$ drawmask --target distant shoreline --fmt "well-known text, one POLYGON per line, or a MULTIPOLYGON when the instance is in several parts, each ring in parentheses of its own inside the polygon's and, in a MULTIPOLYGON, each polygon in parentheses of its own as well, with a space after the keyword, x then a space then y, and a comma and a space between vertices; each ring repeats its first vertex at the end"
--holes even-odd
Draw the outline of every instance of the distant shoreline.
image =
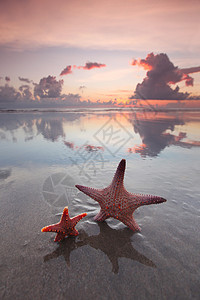
POLYGON ((46 113, 50 112, 61 113, 76 113, 91 112, 89 113, 96 112, 109 112, 114 111, 118 112, 123 111, 137 111, 142 112, 140 111, 155 112, 160 112, 181 111, 200 111, 200 107, 198 108, 170 108, 151 108, 145 107, 141 108, 135 107, 125 107, 107 108, 102 108, 55 108, 49 109, 51 108, 35 108, 37 109, 31 108, 27 108, 21 109, 23 108, 15 109, 8 109, 0 108, 0 113, 46 113))

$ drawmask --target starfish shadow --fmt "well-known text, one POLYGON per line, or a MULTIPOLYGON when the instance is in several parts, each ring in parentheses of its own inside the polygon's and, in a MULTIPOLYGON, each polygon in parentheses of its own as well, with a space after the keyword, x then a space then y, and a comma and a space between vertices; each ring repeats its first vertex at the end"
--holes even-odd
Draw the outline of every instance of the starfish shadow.
POLYGON ((106 254, 110 261, 112 265, 112 273, 118 273, 119 269, 118 258, 128 258, 137 261, 142 264, 151 267, 155 268, 156 266, 152 261, 142 254, 133 248, 130 238, 134 233, 130 229, 126 228, 119 230, 113 229, 108 226, 106 222, 101 223, 97 223, 100 229, 100 233, 98 235, 88 236, 86 232, 82 230, 77 238, 67 238, 59 243, 59 247, 54 251, 52 253, 45 256, 44 259, 45 262, 49 260, 63 255, 66 262, 69 267, 70 265, 70 253, 76 249, 83 246, 88 245, 96 250, 100 250, 106 254))
POLYGON ((59 247, 54 251, 51 253, 44 256, 44 262, 46 262, 50 260, 58 257, 62 255, 64 258, 69 268, 70 266, 70 256, 71 252, 80 247, 81 246, 77 246, 77 244, 76 237, 74 236, 72 237, 70 237, 66 238, 59 243, 59 247))

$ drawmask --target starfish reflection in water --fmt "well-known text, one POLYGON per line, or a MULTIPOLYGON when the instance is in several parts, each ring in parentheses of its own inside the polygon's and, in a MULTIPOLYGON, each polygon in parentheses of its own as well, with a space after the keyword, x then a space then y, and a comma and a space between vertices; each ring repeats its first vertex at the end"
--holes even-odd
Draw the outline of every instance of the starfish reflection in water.
POLYGON ((122 222, 127 226, 134 231, 138 231, 141 229, 133 217, 133 212, 139 207, 145 205, 156 204, 166 202, 166 199, 158 196, 135 194, 130 193, 125 189, 124 184, 124 177, 126 164, 126 160, 123 158, 119 164, 113 179, 111 183, 107 188, 101 189, 96 189, 83 186, 79 185, 75 185, 78 189, 98 202, 101 208, 100 211, 94 218, 95 221, 103 221, 110 217, 117 219, 122 222))
POLYGON ((47 254, 44 258, 45 262, 63 255, 66 262, 69 267, 70 265, 70 253, 74 250, 87 245, 97 250, 100 250, 106 254, 112 264, 112 272, 118 273, 119 269, 118 258, 128 258, 135 261, 139 262, 144 265, 155 268, 156 266, 152 261, 139 252, 133 248, 131 241, 131 237, 134 233, 126 228, 119 230, 113 229, 108 226, 106 222, 98 223, 101 232, 97 235, 89 236, 84 231, 80 231, 78 239, 72 238, 63 240, 55 251, 50 254, 47 254))

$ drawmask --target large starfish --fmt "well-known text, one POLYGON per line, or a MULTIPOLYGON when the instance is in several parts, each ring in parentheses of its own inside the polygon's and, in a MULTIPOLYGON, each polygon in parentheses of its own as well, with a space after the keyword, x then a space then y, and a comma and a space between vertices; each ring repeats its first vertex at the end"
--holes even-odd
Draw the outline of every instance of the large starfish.
POLYGON ((63 211, 63 213, 61 219, 59 223, 50 225, 45 227, 40 230, 43 232, 56 232, 57 234, 54 241, 56 242, 60 242, 62 240, 67 236, 76 236, 79 234, 77 230, 75 228, 76 224, 84 217, 88 214, 85 213, 81 214, 72 218, 72 220, 69 216, 68 209, 68 207, 65 207, 63 211))
POLYGON ((103 221, 110 217, 117 219, 122 222, 127 226, 134 231, 140 231, 140 227, 136 222, 133 216, 133 212, 139 207, 145 205, 156 204, 161 203, 167 201, 164 198, 157 196, 138 194, 134 194, 130 193, 125 189, 124 184, 124 177, 126 164, 126 160, 123 158, 119 164, 113 179, 111 183, 107 188, 101 189, 96 189, 78 185, 75 185, 78 189, 98 202, 101 208, 100 211, 94 218, 95 221, 103 221))

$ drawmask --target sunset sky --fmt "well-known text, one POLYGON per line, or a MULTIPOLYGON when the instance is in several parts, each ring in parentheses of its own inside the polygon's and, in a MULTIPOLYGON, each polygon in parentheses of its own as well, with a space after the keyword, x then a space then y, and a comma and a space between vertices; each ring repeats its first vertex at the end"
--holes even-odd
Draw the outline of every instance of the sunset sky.
MULTIPOLYGON (((178 70, 174 68, 172 77, 179 75, 178 79, 174 80, 168 79, 168 74, 162 78, 166 83, 166 97, 168 85, 174 90, 178 84, 180 94, 196 97, 200 95, 200 0, 187 1, 183 0, 168 1, 130 0, 121 1, 117 0, 103 0, 99 1, 93 0, 75 0, 71 1, 65 0, 1 0, 0 8, 0 99, 12 97, 12 91, 7 87, 14 87, 15 91, 25 92, 24 97, 34 97, 34 88, 38 98, 41 93, 40 79, 54 76, 56 81, 63 80, 61 94, 79 94, 81 100, 102 101, 124 101, 135 96, 135 91, 145 92, 142 86, 136 86, 142 83, 148 71, 162 72, 162 59, 168 59, 178 70), (140 59, 146 60, 153 53, 151 66, 146 68, 140 59), (159 58, 159 66, 153 63, 159 58), (160 56, 161 52, 168 56, 160 56)), ((150 77, 145 79, 145 85, 153 82, 150 77)), ((151 97, 159 98, 160 91, 154 93, 151 97)), ((147 88, 152 89, 158 84, 155 82, 147 88)), ((149 92, 143 96, 148 98, 149 92)))

